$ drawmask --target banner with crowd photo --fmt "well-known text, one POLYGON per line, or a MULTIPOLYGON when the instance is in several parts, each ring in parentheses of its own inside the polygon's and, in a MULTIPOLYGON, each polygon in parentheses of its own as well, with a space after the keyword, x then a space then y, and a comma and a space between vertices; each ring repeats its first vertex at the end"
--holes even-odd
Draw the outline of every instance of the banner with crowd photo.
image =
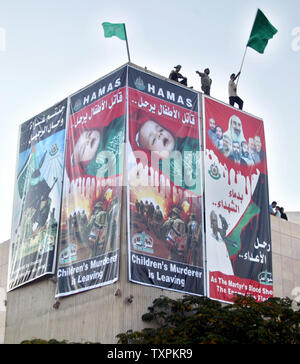
POLYGON ((197 93, 174 83, 163 80, 133 67, 129 67, 128 76, 128 100, 129 104, 127 157, 128 189, 128 234, 129 256, 129 279, 134 282, 165 289, 201 295, 205 294, 203 234, 202 185, 201 178, 199 112, 199 98, 197 93))
POLYGON ((12 222, 9 268, 8 281, 8 291, 48 274, 54 274, 57 241, 60 213, 63 174, 65 129, 67 106, 67 98, 24 123, 19 127, 19 141, 12 222))
POLYGON ((66 146, 65 172, 63 194, 57 276, 57 288, 56 297, 65 296, 109 284, 118 280, 119 269, 122 187, 125 128, 126 100, 126 67, 123 67, 70 97, 70 113, 66 146))
POLYGON ((267 165, 266 150, 263 121, 260 119, 210 98, 204 96, 205 134, 205 197, 207 266, 208 294, 210 298, 231 302, 236 294, 245 295, 251 294, 258 302, 265 300, 273 295, 272 257, 271 231, 270 227, 267 165))

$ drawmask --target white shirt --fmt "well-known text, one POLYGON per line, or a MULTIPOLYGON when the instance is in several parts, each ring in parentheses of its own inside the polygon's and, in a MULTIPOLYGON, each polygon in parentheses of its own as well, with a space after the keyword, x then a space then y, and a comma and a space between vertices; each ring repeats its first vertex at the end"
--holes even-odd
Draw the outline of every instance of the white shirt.
POLYGON ((237 96, 237 87, 234 81, 232 80, 230 80, 228 86, 229 97, 232 97, 237 96))

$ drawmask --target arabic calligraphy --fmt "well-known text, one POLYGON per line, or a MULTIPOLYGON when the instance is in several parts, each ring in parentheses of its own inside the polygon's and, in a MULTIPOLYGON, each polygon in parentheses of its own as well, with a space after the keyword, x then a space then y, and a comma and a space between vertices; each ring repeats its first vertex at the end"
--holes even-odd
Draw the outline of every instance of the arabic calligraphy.
POLYGON ((262 242, 261 243, 258 237, 257 238, 253 245, 255 251, 251 252, 249 250, 243 254, 239 254, 239 258, 252 262, 257 263, 263 264, 267 264, 267 257, 271 250, 271 244, 264 241, 262 242))
POLYGON ((181 112, 173 106, 171 108, 169 105, 165 104, 161 104, 157 105, 156 103, 151 103, 146 100, 143 100, 143 97, 140 97, 138 101, 132 99, 132 103, 136 104, 140 109, 143 108, 152 113, 152 114, 156 114, 160 116, 164 115, 179 121, 183 124, 197 125, 196 124, 196 122, 194 113, 190 111, 186 112, 181 115, 181 112))
POLYGON ((222 208, 230 213, 232 212, 239 213, 240 210, 238 205, 234 203, 233 199, 231 202, 227 203, 227 202, 223 200, 219 200, 221 201, 211 203, 216 207, 221 208, 222 208))
POLYGON ((44 114, 41 119, 37 118, 30 122, 29 129, 30 130, 34 130, 38 129, 37 131, 32 133, 32 135, 29 140, 29 144, 31 144, 37 140, 41 138, 46 134, 52 134, 53 130, 57 129, 63 126, 64 124, 64 113, 65 107, 64 105, 60 107, 61 108, 56 107, 53 114, 48 114, 47 116, 44 114), (54 118, 56 119, 51 122, 49 121, 54 118))
POLYGON ((241 201, 242 202, 244 198, 243 194, 238 193, 240 192, 237 193, 233 191, 235 190, 231 190, 229 193, 229 197, 234 198, 241 201))
POLYGON ((85 114, 85 115, 78 116, 72 127, 76 128, 80 125, 84 125, 85 124, 89 121, 96 115, 102 112, 108 108, 110 111, 114 106, 115 105, 123 102, 123 96, 122 91, 119 91, 119 92, 111 97, 110 104, 107 99, 103 100, 95 105, 95 106, 91 107, 90 112, 85 114))
POLYGON ((234 190, 231 190, 228 195, 231 200, 231 201, 228 202, 224 200, 220 200, 217 202, 213 202, 212 205, 219 208, 222 208, 230 213, 232 212, 237 213, 241 212, 240 211, 239 203, 242 203, 244 199, 244 195, 239 193, 234 192, 234 190))

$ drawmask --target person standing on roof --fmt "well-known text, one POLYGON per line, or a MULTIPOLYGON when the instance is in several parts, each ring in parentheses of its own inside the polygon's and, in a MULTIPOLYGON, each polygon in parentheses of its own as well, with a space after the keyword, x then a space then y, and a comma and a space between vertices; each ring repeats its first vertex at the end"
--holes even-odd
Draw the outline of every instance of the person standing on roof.
POLYGON ((210 77, 209 76, 210 72, 209 68, 206 68, 203 73, 198 71, 195 72, 199 75, 199 76, 201 79, 201 88, 204 93, 205 94, 209 96, 210 96, 210 92, 212 81, 210 77))
POLYGON ((181 65, 178 65, 174 67, 174 70, 172 70, 169 76, 170 79, 174 81, 178 82, 186 86, 187 86, 187 78, 181 75, 179 72, 181 68, 181 65))
POLYGON ((234 81, 239 77, 241 72, 240 71, 237 75, 233 73, 234 74, 231 74, 228 86, 229 98, 229 104, 234 107, 234 104, 237 103, 241 111, 243 108, 243 101, 237 94, 237 85, 234 81))

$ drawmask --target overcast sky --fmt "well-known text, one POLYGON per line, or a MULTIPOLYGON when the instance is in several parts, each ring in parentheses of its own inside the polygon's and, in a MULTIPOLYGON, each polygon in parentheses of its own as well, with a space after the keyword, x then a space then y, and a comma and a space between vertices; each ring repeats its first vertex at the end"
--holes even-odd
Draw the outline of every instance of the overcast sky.
POLYGON ((213 81, 211 95, 228 103, 227 85, 231 73, 238 72, 257 10, 261 9, 278 31, 262 55, 249 48, 246 57, 237 92, 244 100, 244 110, 264 119, 267 150, 270 200, 275 200, 288 211, 300 211, 299 165, 300 125, 299 121, 300 49, 300 0, 212 0, 208 1, 194 0, 181 1, 177 0, 126 0, 103 1, 99 0, 15 0, 0 2, 0 146, 1 159, 0 212, 0 242, 9 239, 11 223, 19 125, 69 95, 127 62, 126 43, 116 38, 104 38, 101 22, 125 22, 132 62, 167 77, 174 65, 182 64, 181 73, 188 77, 188 84, 200 91, 200 80, 194 71, 209 67, 213 81))

